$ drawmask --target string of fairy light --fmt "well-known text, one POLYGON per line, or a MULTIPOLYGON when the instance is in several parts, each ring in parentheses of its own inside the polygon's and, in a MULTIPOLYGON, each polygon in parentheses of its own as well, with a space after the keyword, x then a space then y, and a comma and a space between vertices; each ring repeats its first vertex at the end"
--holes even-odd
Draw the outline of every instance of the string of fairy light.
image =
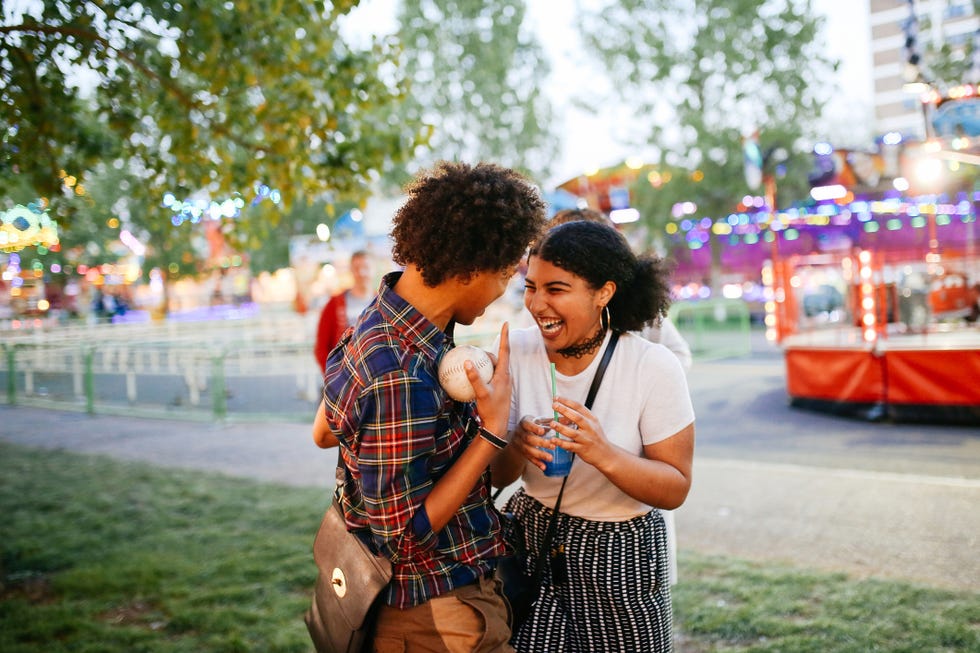
MULTIPOLYGON (((21 269, 21 258, 17 253, 31 246, 42 257, 50 251, 60 251, 59 227, 49 212, 48 198, 40 198, 26 205, 17 205, 6 211, 0 210, 0 251, 9 254, 3 274, 4 280, 15 284, 25 271, 21 269)), ((247 203, 238 192, 225 199, 216 200, 193 198, 179 200, 173 192, 165 193, 160 206, 172 211, 170 219, 175 228, 185 223, 196 224, 204 220, 234 219, 240 217, 247 204, 254 207, 266 201, 278 206, 282 200, 280 191, 260 182, 253 186, 253 198, 247 203)), ((46 270, 55 273, 77 273, 85 277, 106 267, 110 274, 117 266, 110 264, 99 266, 62 266, 58 263, 51 263, 46 270)), ((80 197, 87 196, 87 190, 74 175, 61 171, 59 175, 64 193, 80 197)), ((126 228, 119 231, 119 240, 139 258, 145 253, 145 246, 126 228)), ((37 277, 45 272, 45 265, 40 259, 34 259, 30 273, 37 277)), ((120 220, 112 215, 105 223, 114 229, 121 227, 120 220)))
MULTIPOLYGON (((166 192, 162 200, 162 206, 171 211, 171 221, 174 226, 178 227, 185 223, 196 224, 206 220, 217 221, 227 218, 232 219, 240 217, 246 205, 245 199, 237 192, 227 198, 218 200, 195 198, 178 199, 174 192, 166 192)), ((254 194, 248 205, 255 207, 266 200, 277 206, 281 204, 282 199, 280 191, 261 183, 256 183, 253 188, 254 194)))
POLYGON ((977 221, 975 202, 980 201, 980 192, 958 194, 954 199, 929 197, 917 198, 895 197, 878 200, 856 200, 845 203, 823 203, 810 207, 785 209, 772 213, 761 198, 744 197, 743 204, 753 203, 758 210, 733 213, 722 219, 715 220, 709 217, 694 217, 696 205, 687 202, 674 208, 675 221, 667 223, 665 230, 667 234, 685 242, 690 249, 700 249, 708 244, 712 235, 727 236, 726 241, 729 245, 755 244, 760 241, 771 242, 779 232, 782 239, 791 241, 800 237, 798 226, 843 226, 857 220, 864 232, 895 231, 907 228, 918 229, 927 227, 930 216, 934 216, 936 226, 941 227, 958 221, 965 224, 977 221))

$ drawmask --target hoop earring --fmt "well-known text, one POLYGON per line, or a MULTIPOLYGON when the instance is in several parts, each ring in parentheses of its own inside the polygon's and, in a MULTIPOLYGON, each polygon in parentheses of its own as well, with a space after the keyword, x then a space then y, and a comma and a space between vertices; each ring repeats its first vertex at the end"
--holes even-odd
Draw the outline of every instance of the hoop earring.
POLYGON ((611 327, 611 317, 610 310, 608 305, 604 305, 600 314, 600 325, 604 333, 607 330, 611 327), (605 325, 602 324, 603 318, 605 316, 605 325))

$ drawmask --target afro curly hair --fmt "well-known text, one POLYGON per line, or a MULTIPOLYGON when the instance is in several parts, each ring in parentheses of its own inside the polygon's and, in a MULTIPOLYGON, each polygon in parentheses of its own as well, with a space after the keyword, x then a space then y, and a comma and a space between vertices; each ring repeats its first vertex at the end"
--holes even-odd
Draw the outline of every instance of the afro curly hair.
POLYGON ((577 220, 554 226, 530 249, 530 256, 536 256, 585 280, 592 289, 598 289, 608 281, 615 282, 617 290, 608 304, 612 329, 619 331, 633 331, 642 329, 646 324, 659 324, 670 305, 670 282, 671 266, 665 260, 652 254, 638 256, 634 254, 624 236, 613 227, 600 222, 577 220))
POLYGON ((539 235, 545 225, 545 205, 537 189, 524 177, 515 171, 485 161, 474 165, 444 161, 421 174, 405 188, 408 200, 394 215, 391 237, 394 243, 392 253, 393 260, 400 265, 414 264, 419 269, 426 285, 433 287, 453 277, 468 279, 474 274, 484 271, 502 271, 518 263, 530 242, 539 235))

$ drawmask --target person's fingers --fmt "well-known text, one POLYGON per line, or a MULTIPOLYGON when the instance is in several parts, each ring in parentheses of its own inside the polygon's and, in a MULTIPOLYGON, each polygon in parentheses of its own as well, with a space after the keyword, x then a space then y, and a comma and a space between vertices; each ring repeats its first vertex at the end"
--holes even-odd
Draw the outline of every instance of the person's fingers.
POLYGON ((509 337, 509 323, 505 322, 501 327, 500 338, 498 347, 498 351, 495 357, 494 366, 494 379, 496 379, 498 374, 504 375, 505 374, 509 376, 509 358, 510 354, 509 337))
POLYGON ((490 388, 483 380, 472 361, 466 360, 463 365, 467 377, 474 391, 477 400, 485 398, 490 395, 490 388))

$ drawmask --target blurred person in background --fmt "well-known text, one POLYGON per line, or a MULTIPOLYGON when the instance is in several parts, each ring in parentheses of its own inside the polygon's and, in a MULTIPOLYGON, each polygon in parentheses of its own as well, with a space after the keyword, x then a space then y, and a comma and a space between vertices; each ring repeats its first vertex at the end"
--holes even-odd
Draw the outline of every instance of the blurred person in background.
POLYGON ((980 321, 980 283, 975 283, 972 288, 972 293, 970 310, 966 318, 967 322, 973 324, 980 321))
POLYGON ((372 286, 373 266, 367 251, 357 250, 351 255, 349 267, 353 283, 350 288, 334 295, 323 308, 319 318, 314 349, 314 354, 322 373, 324 372, 326 360, 330 351, 339 341, 345 329, 354 323, 362 311, 367 307, 374 295, 372 286))

